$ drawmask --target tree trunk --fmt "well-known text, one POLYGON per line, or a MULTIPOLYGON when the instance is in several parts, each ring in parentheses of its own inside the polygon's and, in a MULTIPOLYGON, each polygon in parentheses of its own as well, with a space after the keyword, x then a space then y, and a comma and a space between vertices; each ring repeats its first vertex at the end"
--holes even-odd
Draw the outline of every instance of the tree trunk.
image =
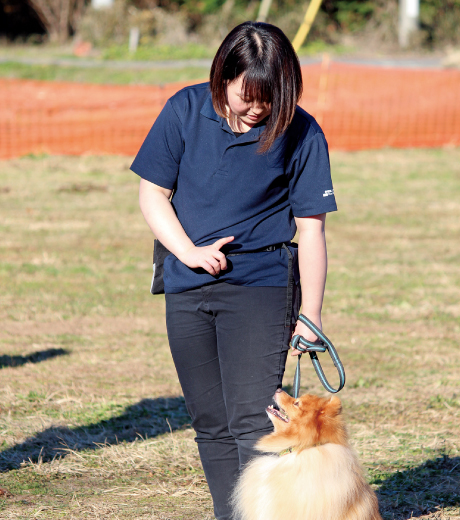
POLYGON ((37 14, 44 25, 51 41, 63 43, 69 38, 71 29, 76 29, 76 25, 81 17, 85 6, 85 0, 28 0, 28 1, 37 14))

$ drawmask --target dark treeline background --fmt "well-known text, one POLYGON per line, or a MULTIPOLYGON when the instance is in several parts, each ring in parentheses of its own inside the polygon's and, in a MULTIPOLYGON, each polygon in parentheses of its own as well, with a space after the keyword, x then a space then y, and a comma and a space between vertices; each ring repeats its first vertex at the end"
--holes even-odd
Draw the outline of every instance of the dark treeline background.
MULTIPOLYGON (((5 42, 24 41, 35 43, 51 40, 63 42, 75 37, 88 41, 97 47, 126 43, 130 27, 139 27, 141 35, 140 45, 159 44, 180 45, 194 43, 209 45, 216 45, 231 27, 245 20, 256 18, 259 7, 259 0, 116 0, 111 8, 95 10, 87 0, 0 0, 0 36, 5 42), (66 1, 71 9, 61 9, 66 1), (70 12, 67 19, 62 20, 63 13, 70 12), (71 14, 78 8, 78 14, 71 14)), ((396 45, 397 38, 398 0, 324 0, 309 37, 309 41, 320 41, 334 45, 362 38, 375 47, 396 45)), ((428 49, 460 44, 460 0, 420 0, 420 30, 415 34, 411 44, 413 48, 428 49)), ((268 21, 278 25, 292 38, 297 30, 308 3, 301 0, 272 0, 268 21)))

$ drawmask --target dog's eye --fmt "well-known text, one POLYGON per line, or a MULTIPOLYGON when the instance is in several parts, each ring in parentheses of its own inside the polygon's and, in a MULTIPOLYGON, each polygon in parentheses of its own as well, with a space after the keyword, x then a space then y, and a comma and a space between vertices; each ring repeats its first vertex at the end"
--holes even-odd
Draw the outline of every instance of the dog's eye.
POLYGON ((299 406, 299 402, 297 401, 296 400, 293 404, 296 406, 299 406))

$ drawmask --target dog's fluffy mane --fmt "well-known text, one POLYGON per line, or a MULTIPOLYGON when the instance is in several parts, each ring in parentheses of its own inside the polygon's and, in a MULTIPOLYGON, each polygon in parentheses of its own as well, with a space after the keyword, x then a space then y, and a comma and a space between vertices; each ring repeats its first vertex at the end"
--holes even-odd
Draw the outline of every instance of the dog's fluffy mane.
POLYGON ((241 520, 381 520, 378 510, 378 503, 375 494, 365 481, 356 455, 349 445, 345 426, 341 412, 341 401, 335 396, 329 399, 310 395, 295 399, 284 392, 278 390, 274 398, 276 406, 267 408, 267 412, 275 427, 275 432, 261 438, 255 448, 266 453, 256 458, 244 469, 233 494, 232 500, 236 519, 241 520), (292 452, 279 456, 278 454, 291 448, 292 452))

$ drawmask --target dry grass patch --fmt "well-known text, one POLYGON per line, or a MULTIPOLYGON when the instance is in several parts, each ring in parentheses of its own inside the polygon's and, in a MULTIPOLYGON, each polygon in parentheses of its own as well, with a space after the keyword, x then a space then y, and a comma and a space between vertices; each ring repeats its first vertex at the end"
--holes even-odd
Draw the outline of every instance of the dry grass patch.
MULTIPOLYGON (((137 207, 137 179, 128 171, 129 159, 116 157, 44 157, 27 157, 2 163, 0 177, 0 282, 2 289, 0 296, 0 486, 13 496, 0 495, 0 519, 111 519, 200 520, 212 518, 212 507, 167 344, 163 298, 149 295, 152 238, 137 207)), ((389 150, 332 155, 335 187, 340 211, 328 217, 329 274, 324 313, 324 329, 338 349, 347 373, 347 384, 341 395, 353 442, 379 496, 384 520, 411 518, 460 519, 460 350, 460 149, 442 150, 389 150)), ((308 360, 303 357, 302 390, 325 394, 308 360)), ((285 381, 289 389, 294 370, 294 360, 289 360, 285 381)), ((337 376, 327 367, 331 382, 337 376)))

